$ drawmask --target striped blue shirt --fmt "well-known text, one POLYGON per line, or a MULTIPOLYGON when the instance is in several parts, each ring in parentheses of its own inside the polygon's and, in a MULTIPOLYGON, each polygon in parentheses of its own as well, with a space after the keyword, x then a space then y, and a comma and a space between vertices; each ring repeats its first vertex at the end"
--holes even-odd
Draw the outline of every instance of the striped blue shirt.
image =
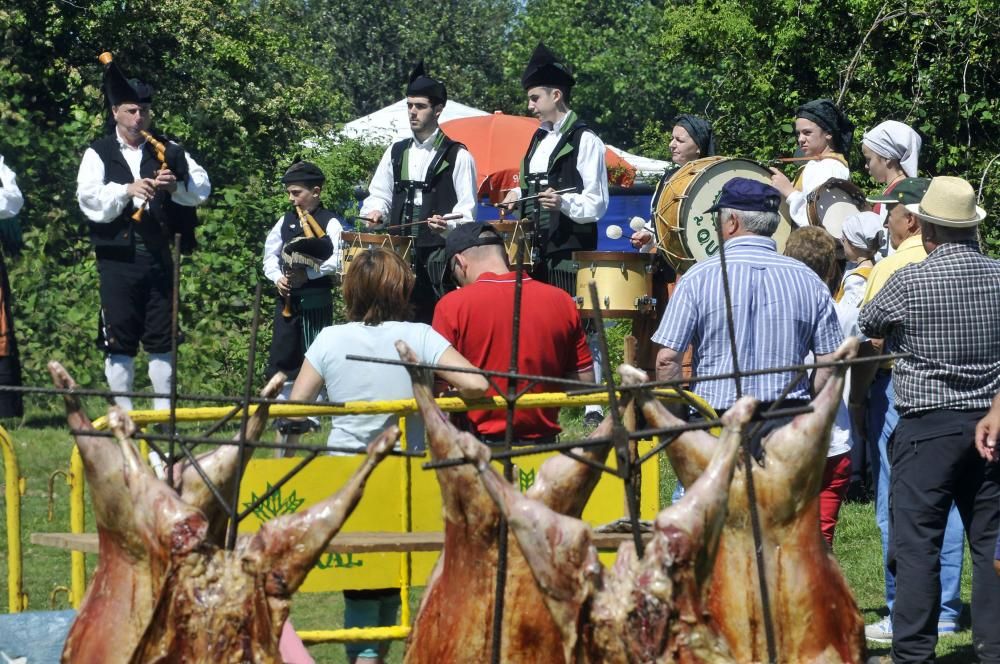
MULTIPOLYGON (((760 236, 740 236, 727 241, 725 247, 740 370, 745 371, 803 363, 809 352, 821 355, 835 351, 843 339, 829 289, 810 268, 800 261, 777 254, 774 240, 760 236)), ((700 376, 733 372, 720 259, 716 256, 691 268, 678 283, 652 341, 682 353, 692 343, 694 374, 700 376)), ((743 394, 755 396, 762 401, 775 401, 796 372, 786 372, 744 377, 741 384, 743 394)), ((734 379, 698 382, 693 391, 717 409, 729 408, 737 400, 734 379)), ((803 377, 787 396, 793 399, 810 399, 809 382, 803 377)))

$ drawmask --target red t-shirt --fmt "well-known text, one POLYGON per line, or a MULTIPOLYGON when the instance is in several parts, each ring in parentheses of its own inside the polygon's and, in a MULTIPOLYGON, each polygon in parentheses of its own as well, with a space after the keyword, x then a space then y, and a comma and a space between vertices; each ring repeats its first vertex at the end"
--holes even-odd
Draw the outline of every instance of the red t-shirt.
MULTIPOLYGON (((432 326, 475 366, 487 370, 509 372, 513 323, 513 304, 516 275, 511 272, 505 274, 483 273, 476 282, 445 295, 436 305, 432 326)), ((522 290, 518 362, 519 373, 559 377, 590 369, 593 363, 577 307, 571 297, 562 290, 524 276, 522 290)), ((542 409, 517 409, 514 421, 515 436, 523 441, 559 433, 558 408, 542 409)), ((467 415, 480 436, 502 436, 506 429, 506 410, 470 411, 467 415)), ((561 387, 538 384, 532 392, 564 391, 561 387)), ((507 387, 507 379, 494 379, 504 391, 507 387)), ((487 394, 496 395, 492 387, 487 394)))

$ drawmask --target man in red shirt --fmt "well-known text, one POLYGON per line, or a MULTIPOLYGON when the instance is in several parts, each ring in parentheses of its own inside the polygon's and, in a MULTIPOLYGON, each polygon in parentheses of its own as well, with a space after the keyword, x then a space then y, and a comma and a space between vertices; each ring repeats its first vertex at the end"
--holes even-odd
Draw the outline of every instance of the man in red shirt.
MULTIPOLYGON (((513 329, 513 310, 516 273, 510 270, 501 236, 490 227, 480 224, 464 224, 451 231, 446 240, 446 265, 459 289, 444 296, 435 307, 433 327, 475 366, 488 370, 509 372, 513 329)), ((575 379, 593 383, 593 362, 576 305, 566 291, 534 280, 525 273, 522 283, 518 367, 519 373, 575 379)), ((551 440, 561 431, 558 421, 559 408, 518 409, 514 415, 515 441, 536 443, 551 440)), ((469 412, 468 417, 476 434, 487 442, 504 440, 507 414, 502 410, 469 412)), ((563 391, 559 386, 537 384, 532 392, 563 391)), ((506 392, 507 380, 496 379, 500 388, 506 392)), ((496 395, 492 387, 488 395, 496 395)))

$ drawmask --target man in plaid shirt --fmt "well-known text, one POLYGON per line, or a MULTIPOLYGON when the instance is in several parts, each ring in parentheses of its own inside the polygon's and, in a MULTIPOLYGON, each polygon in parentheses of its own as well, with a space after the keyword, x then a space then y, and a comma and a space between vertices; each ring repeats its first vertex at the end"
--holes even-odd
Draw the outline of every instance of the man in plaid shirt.
POLYGON ((958 505, 969 539, 973 563, 972 619, 974 648, 980 662, 1000 662, 1000 579, 993 572, 994 548, 1000 523, 1000 465, 982 457, 975 447, 975 429, 1000 386, 1000 262, 980 254, 976 228, 985 215, 970 184, 958 177, 934 177, 921 203, 906 205, 919 218, 928 258, 899 269, 862 311, 858 322, 864 335, 885 339, 890 350, 912 354, 896 362, 893 376, 899 421, 889 454, 891 466, 890 494, 891 548, 896 567, 897 593, 892 613, 894 662, 932 661, 936 644, 940 591, 940 550, 951 501, 958 505))

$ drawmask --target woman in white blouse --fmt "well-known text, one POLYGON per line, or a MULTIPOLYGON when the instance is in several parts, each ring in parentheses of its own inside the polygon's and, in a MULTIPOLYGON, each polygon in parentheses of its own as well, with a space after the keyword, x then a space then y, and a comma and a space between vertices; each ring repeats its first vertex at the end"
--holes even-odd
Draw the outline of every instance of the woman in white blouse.
POLYGON ((812 158, 799 173, 793 183, 780 171, 772 167, 772 184, 782 195, 787 202, 790 216, 794 224, 801 227, 809 224, 807 210, 807 197, 811 192, 831 178, 849 180, 850 174, 846 158, 853 136, 853 125, 831 100, 821 99, 802 104, 796 111, 795 129, 797 144, 804 158, 812 158))

